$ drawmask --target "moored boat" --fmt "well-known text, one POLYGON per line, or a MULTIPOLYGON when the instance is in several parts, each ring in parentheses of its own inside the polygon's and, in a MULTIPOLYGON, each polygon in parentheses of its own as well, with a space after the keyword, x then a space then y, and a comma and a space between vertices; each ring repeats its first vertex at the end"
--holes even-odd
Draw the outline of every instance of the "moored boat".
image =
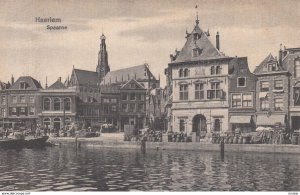
POLYGON ((25 147, 30 148, 37 147, 46 146, 46 141, 50 138, 47 136, 44 136, 36 138, 28 139, 23 140, 25 141, 24 143, 25 147))

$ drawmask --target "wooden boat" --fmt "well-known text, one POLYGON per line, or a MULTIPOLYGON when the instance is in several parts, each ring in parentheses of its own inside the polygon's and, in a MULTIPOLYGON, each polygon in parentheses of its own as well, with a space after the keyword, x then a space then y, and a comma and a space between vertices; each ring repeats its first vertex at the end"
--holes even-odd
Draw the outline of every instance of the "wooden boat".
POLYGON ((23 139, 8 139, 0 140, 0 150, 1 148, 5 149, 9 149, 26 148, 31 148, 47 146, 47 141, 49 137, 48 136, 44 136, 42 137, 35 138, 23 139))
POLYGON ((24 143, 25 147, 29 148, 38 147, 46 146, 46 141, 50 138, 47 136, 44 136, 36 138, 28 139, 23 140, 25 141, 24 143))

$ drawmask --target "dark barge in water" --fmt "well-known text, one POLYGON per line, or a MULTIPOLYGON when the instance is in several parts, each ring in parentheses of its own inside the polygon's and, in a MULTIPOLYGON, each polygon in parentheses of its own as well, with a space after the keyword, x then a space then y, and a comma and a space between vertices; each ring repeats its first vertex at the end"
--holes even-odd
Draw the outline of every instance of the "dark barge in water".
POLYGON ((47 136, 42 136, 42 137, 27 139, 8 139, 0 140, 0 149, 3 148, 3 149, 20 148, 30 148, 41 147, 49 145, 47 141, 49 137, 47 136))

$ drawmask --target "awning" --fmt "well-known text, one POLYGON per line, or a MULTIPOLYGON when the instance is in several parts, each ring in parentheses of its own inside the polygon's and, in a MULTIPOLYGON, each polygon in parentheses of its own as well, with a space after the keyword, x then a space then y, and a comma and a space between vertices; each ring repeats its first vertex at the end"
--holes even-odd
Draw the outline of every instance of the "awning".
POLYGON ((283 126, 285 123, 285 115, 272 115, 270 116, 264 115, 260 116, 257 116, 257 120, 256 125, 275 125, 277 123, 281 123, 283 126))
POLYGON ((239 124, 250 124, 251 118, 251 116, 231 116, 230 119, 230 123, 239 124))
POLYGON ((266 98, 268 94, 268 92, 259 92, 259 98, 261 99, 262 98, 266 98))

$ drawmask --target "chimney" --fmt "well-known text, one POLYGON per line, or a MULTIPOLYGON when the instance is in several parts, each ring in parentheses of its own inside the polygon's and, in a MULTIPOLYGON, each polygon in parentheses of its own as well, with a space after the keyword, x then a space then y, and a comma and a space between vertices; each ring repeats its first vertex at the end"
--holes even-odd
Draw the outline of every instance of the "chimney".
POLYGON ((282 44, 280 44, 279 57, 279 66, 283 66, 282 65, 283 51, 282 50, 282 44))
POLYGON ((12 86, 14 83, 14 78, 12 74, 11 81, 12 86))
POLYGON ((58 77, 58 81, 62 82, 61 81, 61 77, 58 77))
POLYGON ((219 37, 219 32, 217 32, 216 39, 216 47, 219 51, 220 50, 220 46, 219 37))

